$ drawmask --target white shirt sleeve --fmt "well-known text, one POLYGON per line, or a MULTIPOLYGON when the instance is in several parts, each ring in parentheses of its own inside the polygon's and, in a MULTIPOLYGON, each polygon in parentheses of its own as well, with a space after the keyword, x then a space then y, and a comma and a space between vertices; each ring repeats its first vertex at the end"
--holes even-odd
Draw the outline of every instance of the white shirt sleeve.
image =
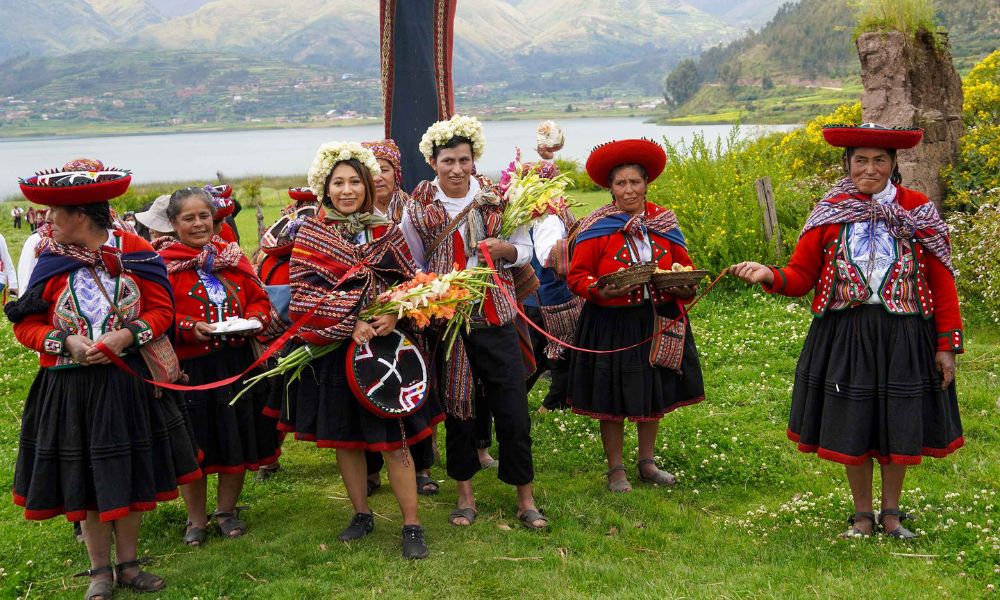
POLYGON ((12 290, 18 290, 18 279, 16 270, 16 266, 11 257, 4 237, 0 234, 0 261, 2 261, 2 273, 0 273, 0 285, 5 285, 12 290))
POLYGON ((561 219, 555 215, 548 215, 533 227, 532 237, 534 242, 534 253, 540 264, 544 267, 549 256, 554 246, 557 241, 564 238, 566 234, 566 229, 561 219))
POLYGON ((534 250, 530 235, 529 235, 527 226, 523 226, 516 229, 510 237, 509 242, 515 246, 517 253, 517 260, 512 263, 510 267, 521 267, 530 263, 534 250))
POLYGON ((31 274, 37 261, 36 252, 36 248, 42 237, 38 233, 34 233, 26 239, 19 256, 17 267, 17 276, 19 280, 25 288, 18 291, 24 292, 30 280, 31 274))
POLYGON ((408 209, 404 209, 400 220, 399 227, 409 247, 410 253, 417 268, 426 272, 426 267, 423 242, 413 225, 411 217, 408 209))

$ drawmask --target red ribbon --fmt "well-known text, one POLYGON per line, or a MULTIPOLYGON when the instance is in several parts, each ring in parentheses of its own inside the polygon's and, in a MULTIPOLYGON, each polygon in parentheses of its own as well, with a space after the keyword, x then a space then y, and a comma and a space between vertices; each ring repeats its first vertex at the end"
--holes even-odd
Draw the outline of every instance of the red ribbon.
MULTIPOLYGON (((256 361, 239 374, 219 381, 193 386, 162 382, 143 378, 140 374, 130 367, 117 355, 101 342, 94 344, 112 363, 120 369, 136 377, 142 378, 145 382, 156 387, 180 391, 204 391, 214 389, 232 384, 246 376, 249 372, 261 365, 282 348, 298 331, 319 308, 324 303, 325 297, 317 303, 276 340, 269 345, 256 361)), ((336 289, 362 268, 366 266, 366 263, 360 263, 351 267, 334 285, 331 291, 336 289)))
POLYGON ((722 278, 728 272, 728 268, 723 270, 705 289, 699 296, 686 307, 682 307, 680 315, 650 337, 638 343, 625 347, 609 350, 597 350, 577 347, 562 341, 548 333, 523 312, 515 298, 503 285, 498 276, 494 262, 485 244, 481 242, 479 246, 480 251, 487 265, 492 271, 492 277, 495 285, 506 297, 518 315, 522 317, 526 323, 551 341, 561 346, 575 351, 596 354, 607 354, 625 351, 638 347, 650 342, 667 331, 675 324, 686 317, 688 313, 722 278))

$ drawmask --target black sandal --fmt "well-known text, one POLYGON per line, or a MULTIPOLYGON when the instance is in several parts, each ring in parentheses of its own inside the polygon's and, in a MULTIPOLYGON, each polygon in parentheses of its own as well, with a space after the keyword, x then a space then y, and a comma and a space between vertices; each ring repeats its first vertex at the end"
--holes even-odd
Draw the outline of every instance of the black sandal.
POLYGON ((117 564, 115 567, 117 586, 125 588, 140 593, 148 593, 161 591, 167 586, 163 578, 140 569, 138 573, 127 582, 122 579, 122 572, 127 569, 151 562, 151 558, 142 558, 117 564))
POLYGON ((246 506, 236 506, 233 511, 216 511, 210 516, 216 519, 217 524, 224 537, 228 539, 232 539, 241 537, 247 533, 248 529, 247 523, 240 517, 241 512, 250 508, 246 506), (223 517, 225 521, 219 521, 219 517, 223 517), (235 535, 232 533, 236 531, 240 532, 235 535))
POLYGON ((439 483, 427 475, 416 475, 417 492, 419 495, 428 496, 436 495, 439 491, 439 483), (433 486, 429 488, 426 486, 433 486))
POLYGON ((348 527, 339 534, 338 539, 342 541, 352 541, 363 537, 373 532, 375 524, 373 513, 359 513, 354 515, 348 527))
POLYGON ((876 518, 873 512, 857 512, 847 520, 852 527, 848 530, 838 536, 845 539, 858 538, 866 538, 872 536, 876 526, 876 518), (872 525, 872 533, 867 533, 855 526, 856 521, 860 519, 867 519, 871 521, 872 525))
MULTIPOLYGON (((103 600, 111 600, 114 589, 114 577, 108 579, 96 580, 92 579, 84 595, 84 600, 92 600, 98 596, 103 600)), ((101 567, 93 568, 73 575, 73 577, 92 577, 96 575, 113 572, 113 568, 109 565, 101 567)))
POLYGON ((621 464, 610 467, 605 474, 607 481, 607 489, 614 493, 625 493, 633 491, 631 485, 626 476, 623 479, 612 482, 610 477, 617 472, 625 472, 626 468, 621 464))
POLYGON ((879 513, 878 520, 878 524, 886 536, 905 541, 915 539, 918 535, 902 525, 905 520, 914 520, 913 516, 903 512, 897 508, 884 509, 879 513), (884 516, 896 516, 899 520, 899 525, 893 531, 886 531, 882 522, 884 516))
POLYGON ((191 521, 187 521, 184 528, 184 533, 181 540, 187 545, 194 547, 199 547, 205 544, 207 536, 207 527, 195 527, 191 521))
POLYGON ((637 471, 640 482, 651 483, 655 485, 661 485, 672 486, 676 484, 676 475, 662 470, 656 467, 654 459, 643 459, 637 462, 637 471), (645 476, 642 471, 642 466, 647 465, 653 465, 656 473, 650 477, 645 476))

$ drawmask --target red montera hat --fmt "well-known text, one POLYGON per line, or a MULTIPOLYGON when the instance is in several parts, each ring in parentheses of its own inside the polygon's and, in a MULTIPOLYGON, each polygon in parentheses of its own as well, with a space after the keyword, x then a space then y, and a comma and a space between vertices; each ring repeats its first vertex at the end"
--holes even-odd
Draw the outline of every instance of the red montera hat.
POLYGON ((597 185, 606 188, 610 187, 610 174, 615 167, 625 164, 638 164, 644 168, 649 182, 655 180, 664 170, 667 159, 666 154, 662 146, 650 140, 643 138, 614 141, 595 147, 587 160, 586 169, 589 176, 597 185))
POLYGON ((891 149, 895 150, 912 148, 920 142, 924 131, 918 128, 890 128, 872 123, 866 123, 860 126, 838 125, 831 125, 824 127, 822 131, 825 139, 831 146, 847 148, 856 148, 861 147, 891 149))
POLYGON ((131 182, 131 171, 114 168, 105 168, 101 161, 93 159, 76 159, 67 163, 60 169, 51 169, 37 172, 34 176, 24 179, 19 179, 19 185, 25 197, 31 202, 49 206, 72 206, 107 202, 124 194, 128 189, 131 182))

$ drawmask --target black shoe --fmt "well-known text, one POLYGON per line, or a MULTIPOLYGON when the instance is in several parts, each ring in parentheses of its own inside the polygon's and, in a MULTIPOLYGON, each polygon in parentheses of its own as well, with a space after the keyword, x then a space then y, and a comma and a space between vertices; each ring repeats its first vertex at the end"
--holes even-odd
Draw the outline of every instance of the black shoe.
POLYGON ((429 556, 429 551, 425 543, 423 527, 417 525, 404 525, 402 529, 402 553, 404 558, 409 559, 423 559, 429 556))
POLYGON ((350 541, 358 539, 371 533, 374 529, 374 516, 370 513, 356 513, 352 519, 350 525, 341 532, 337 539, 344 541, 350 541))

